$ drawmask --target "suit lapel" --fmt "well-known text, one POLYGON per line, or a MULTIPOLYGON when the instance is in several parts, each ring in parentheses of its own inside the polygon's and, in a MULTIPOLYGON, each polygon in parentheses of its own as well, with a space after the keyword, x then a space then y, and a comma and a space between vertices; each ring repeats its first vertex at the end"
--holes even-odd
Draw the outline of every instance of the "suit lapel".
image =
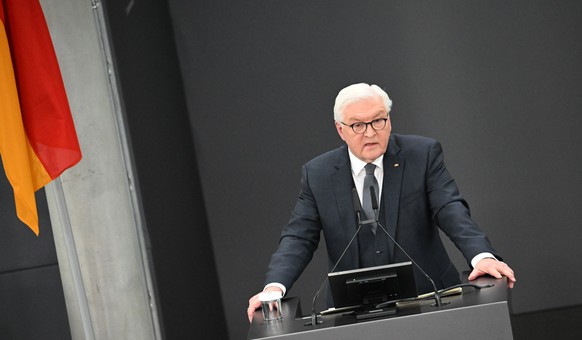
MULTIPOLYGON (((344 234, 345 242, 346 246, 357 229, 355 221, 355 214, 353 210, 352 195, 353 182, 351 168, 347 148, 345 145, 341 150, 340 154, 335 165, 336 171, 332 174, 332 178, 335 200, 340 217, 340 223, 344 234)), ((346 257, 341 261, 351 261, 351 268, 358 268, 359 256, 358 242, 353 242, 346 257)))
MULTIPOLYGON (((391 236, 396 239, 396 229, 398 218, 399 205, 403 171, 404 167, 404 159, 398 156, 400 149, 396 142, 394 136, 391 136, 388 148, 384 158, 384 174, 382 194, 383 194, 382 202, 382 207, 384 210, 384 226, 391 236)), ((392 260, 394 258, 394 246, 393 242, 389 242, 389 248, 392 260)))

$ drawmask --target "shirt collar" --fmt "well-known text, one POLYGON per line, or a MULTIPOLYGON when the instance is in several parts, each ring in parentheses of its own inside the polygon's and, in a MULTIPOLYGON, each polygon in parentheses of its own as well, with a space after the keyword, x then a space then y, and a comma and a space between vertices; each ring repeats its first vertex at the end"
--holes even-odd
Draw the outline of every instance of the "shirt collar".
MULTIPOLYGON (((355 175, 358 175, 364 168, 367 164, 367 163, 363 161, 354 155, 348 147, 348 151, 352 170, 355 175)), ((374 164, 381 169, 383 169, 383 155, 384 157, 383 153, 381 156, 376 159, 372 162, 374 164)))

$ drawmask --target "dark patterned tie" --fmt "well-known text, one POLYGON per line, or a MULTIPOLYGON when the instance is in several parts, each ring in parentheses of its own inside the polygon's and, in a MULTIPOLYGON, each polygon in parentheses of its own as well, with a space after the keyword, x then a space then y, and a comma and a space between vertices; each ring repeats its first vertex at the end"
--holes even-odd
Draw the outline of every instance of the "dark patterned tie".
MULTIPOLYGON (((371 196, 370 191, 370 187, 374 186, 374 190, 376 197, 376 202, 378 202, 378 196, 379 190, 378 183, 374 175, 374 172, 376 167, 373 163, 369 163, 365 166, 366 174, 364 181, 363 192, 363 209, 366 215, 367 219, 375 219, 375 215, 372 206, 371 196)), ((376 223, 372 223, 371 228, 372 231, 375 235, 377 227, 376 223)))

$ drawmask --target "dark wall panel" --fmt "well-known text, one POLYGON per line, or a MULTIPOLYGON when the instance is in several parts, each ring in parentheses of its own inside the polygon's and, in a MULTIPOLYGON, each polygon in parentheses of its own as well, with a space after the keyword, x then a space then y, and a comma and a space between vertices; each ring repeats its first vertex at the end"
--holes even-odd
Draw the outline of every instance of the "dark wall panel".
POLYGON ((20 270, 30 268, 57 264, 57 257, 44 188, 40 190, 35 195, 37 203, 37 209, 39 216, 39 227, 40 231, 38 237, 23 223, 17 217, 14 202, 13 190, 5 176, 3 168, 0 162, 0 273, 20 270))
POLYGON ((0 329, 0 338, 15 340, 31 340, 35 339, 58 340, 67 340, 71 337, 58 264, 49 266, 6 273, 0 273, 0 329))
POLYGON ((0 339, 52 339, 65 340, 71 337, 64 296, 45 193, 43 188, 36 193, 37 207, 40 233, 38 237, 25 225, 17 218, 14 203, 13 190, 5 176, 4 169, 0 162, 0 339))
POLYGON ((166 1, 147 0, 131 2, 106 1, 105 7, 122 97, 125 115, 137 176, 136 190, 140 193, 144 220, 151 247, 151 255, 159 302, 164 335, 166 339, 218 339, 227 337, 217 276, 196 160, 182 86, 182 80, 178 65, 172 29, 166 1))
MULTIPOLYGON (((582 277, 582 273, 572 270, 581 256, 582 182, 581 134, 582 52, 582 4, 578 1, 321 1, 263 1, 239 2, 169 0, 206 207, 231 338, 243 337, 248 326, 244 311, 249 297, 261 288, 266 265, 294 203, 299 188, 300 164, 341 143, 332 124, 333 100, 338 90, 351 83, 362 81, 381 84, 394 99, 393 126, 395 132, 427 135, 443 141, 448 165, 473 209, 473 214, 498 249, 517 272, 519 282, 513 292, 513 312, 524 312, 582 303, 582 293, 570 290, 582 277)), ((300 296, 305 307, 325 275, 325 254, 322 250, 290 294, 300 296)))

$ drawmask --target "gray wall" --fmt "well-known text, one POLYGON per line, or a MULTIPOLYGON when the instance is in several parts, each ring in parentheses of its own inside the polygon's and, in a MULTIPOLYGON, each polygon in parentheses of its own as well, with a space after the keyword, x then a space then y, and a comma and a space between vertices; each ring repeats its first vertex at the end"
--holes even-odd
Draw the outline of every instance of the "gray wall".
MULTIPOLYGON (((246 335, 245 308, 249 297, 261 289, 266 266, 298 193, 301 163, 341 143, 332 123, 332 102, 338 90, 351 83, 363 81, 381 84, 394 99, 393 128, 395 132, 426 135, 439 139, 444 145, 447 164, 472 207, 474 217, 490 237, 494 245, 516 271, 519 279, 513 293, 513 312, 520 313, 582 303, 582 292, 574 288, 582 279, 577 263, 581 255, 582 179, 581 138, 582 76, 581 53, 582 3, 578 1, 405 1, 265 1, 237 2, 169 0, 203 193, 229 330, 232 339, 246 335)), ((289 295, 299 295, 307 305, 325 274, 325 253, 321 245, 317 257, 289 295)), ((467 266, 457 253, 452 253, 463 271, 467 266)))
POLYGON ((213 257, 205 210, 205 203, 201 193, 196 155, 193 145, 174 41, 168 6, 164 1, 144 0, 129 6, 126 2, 107 1, 104 5, 119 83, 123 109, 136 172, 137 183, 145 226, 149 237, 148 242, 160 309, 159 313, 165 339, 218 339, 227 337, 226 325, 218 283, 217 270, 213 257))

